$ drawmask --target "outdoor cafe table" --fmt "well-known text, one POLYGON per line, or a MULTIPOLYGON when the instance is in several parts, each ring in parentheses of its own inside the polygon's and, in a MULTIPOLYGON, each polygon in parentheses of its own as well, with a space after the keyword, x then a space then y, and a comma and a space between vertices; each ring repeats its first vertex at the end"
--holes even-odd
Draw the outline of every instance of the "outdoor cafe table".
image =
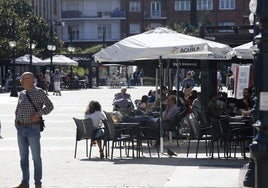
POLYGON ((138 159, 140 157, 141 147, 141 127, 145 125, 146 125, 147 119, 148 121, 149 116, 126 116, 121 122, 117 123, 115 123, 116 127, 128 127, 132 129, 133 135, 132 135, 135 139, 136 137, 136 146, 137 144, 136 151, 136 155, 138 159))

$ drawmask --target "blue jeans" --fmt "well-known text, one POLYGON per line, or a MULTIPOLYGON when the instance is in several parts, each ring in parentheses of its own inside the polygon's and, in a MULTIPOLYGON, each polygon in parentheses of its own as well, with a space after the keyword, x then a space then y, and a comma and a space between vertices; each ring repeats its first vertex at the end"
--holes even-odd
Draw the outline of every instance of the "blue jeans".
POLYGON ((30 172, 29 171, 29 148, 31 149, 32 157, 34 165, 34 176, 35 184, 41 184, 42 174, 42 162, 41 158, 40 137, 40 125, 38 124, 33 124, 35 125, 26 126, 20 125, 17 129, 17 136, 18 144, 20 155, 20 162, 22 173, 22 183, 29 183, 30 172))

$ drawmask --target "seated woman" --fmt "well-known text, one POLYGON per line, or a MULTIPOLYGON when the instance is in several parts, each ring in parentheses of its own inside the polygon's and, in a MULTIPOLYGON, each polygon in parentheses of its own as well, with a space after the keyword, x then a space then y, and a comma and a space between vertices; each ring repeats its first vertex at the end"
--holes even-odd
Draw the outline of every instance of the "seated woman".
POLYGON ((139 104, 137 104, 137 109, 143 112, 143 113, 147 112, 149 108, 148 97, 147 95, 143 95, 139 104))
POLYGON ((104 135, 104 131, 105 130, 101 129, 102 125, 102 120, 106 119, 105 116, 101 110, 101 105, 96 101, 91 101, 88 106, 85 112, 85 119, 90 118, 92 119, 94 133, 94 137, 97 141, 97 146, 98 144, 100 154, 100 158, 104 158, 103 150, 101 142, 101 139, 104 135))

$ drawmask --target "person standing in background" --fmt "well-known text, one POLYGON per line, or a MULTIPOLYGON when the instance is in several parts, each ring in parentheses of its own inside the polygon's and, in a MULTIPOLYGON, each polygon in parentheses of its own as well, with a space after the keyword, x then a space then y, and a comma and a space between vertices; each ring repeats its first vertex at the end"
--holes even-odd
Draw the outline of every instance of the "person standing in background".
POLYGON ((44 85, 47 96, 48 95, 48 91, 51 83, 50 71, 48 70, 46 70, 45 75, 45 85, 44 85))
POLYGON ((140 84, 140 86, 143 86, 143 80, 144 72, 142 68, 139 72, 138 77, 140 84))
POLYGON ((34 86, 34 75, 30 72, 24 72, 21 76, 20 82, 24 89, 20 94, 18 99, 18 103, 15 112, 15 126, 17 130, 17 140, 19 149, 20 159, 20 164, 22 172, 22 180, 20 184, 15 188, 29 188, 29 181, 30 177, 29 168, 29 149, 30 147, 34 166, 34 174, 35 188, 42 188, 42 181, 41 183, 42 176, 42 161, 41 157, 40 134, 40 118, 42 115, 46 115, 50 113, 54 108, 53 104, 42 89, 34 86))
POLYGON ((192 77, 192 72, 190 71, 188 71, 186 75, 186 78, 183 79, 182 84, 182 90, 184 94, 185 99, 187 99, 191 94, 191 92, 194 87, 195 83, 194 84, 194 79, 192 77))
POLYGON ((222 79, 221 72, 219 71, 217 71, 217 86, 218 90, 222 90, 222 79))
POLYGON ((62 77, 60 71, 57 69, 55 69, 54 78, 53 76, 54 80, 54 91, 53 95, 56 95, 54 94, 61 96, 61 83, 62 77))
POLYGON ((227 67, 226 76, 226 87, 228 91, 230 88, 230 77, 233 76, 233 73, 230 66, 227 67))
POLYGON ((12 74, 10 70, 9 69, 6 75, 5 84, 5 91, 8 92, 9 91, 9 87, 8 89, 9 85, 9 82, 12 81, 12 74))

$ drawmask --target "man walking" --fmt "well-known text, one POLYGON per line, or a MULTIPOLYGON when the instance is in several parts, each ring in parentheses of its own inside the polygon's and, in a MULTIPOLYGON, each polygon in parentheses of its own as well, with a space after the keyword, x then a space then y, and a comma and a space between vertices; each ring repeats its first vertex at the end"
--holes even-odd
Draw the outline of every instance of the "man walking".
POLYGON ((17 131, 17 138, 20 156, 20 164, 22 172, 22 182, 15 188, 29 188, 29 180, 30 176, 29 169, 29 148, 31 149, 32 157, 34 165, 34 174, 35 188, 42 188, 42 181, 41 183, 42 176, 42 162, 41 157, 40 134, 40 126, 39 122, 42 115, 46 115, 52 111, 54 107, 52 103, 43 90, 43 89, 34 86, 34 75, 30 72, 25 72, 21 75, 20 82, 24 89, 19 96, 18 102, 15 113, 15 124, 17 131))

